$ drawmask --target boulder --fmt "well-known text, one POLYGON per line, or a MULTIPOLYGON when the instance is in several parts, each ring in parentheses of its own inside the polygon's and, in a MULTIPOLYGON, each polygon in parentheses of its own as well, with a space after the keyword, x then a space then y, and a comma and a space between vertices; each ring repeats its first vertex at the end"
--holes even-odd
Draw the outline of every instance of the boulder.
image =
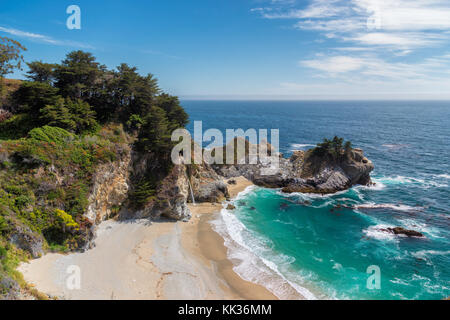
POLYGON ((228 204, 226 209, 229 210, 235 210, 236 208, 234 205, 230 204, 228 204))

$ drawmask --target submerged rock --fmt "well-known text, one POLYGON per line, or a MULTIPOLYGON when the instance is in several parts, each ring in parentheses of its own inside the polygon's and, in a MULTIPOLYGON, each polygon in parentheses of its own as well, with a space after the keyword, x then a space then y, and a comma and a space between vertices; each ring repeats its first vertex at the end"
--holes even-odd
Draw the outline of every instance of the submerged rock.
POLYGON ((409 237, 424 237, 424 235, 423 234, 419 232, 414 230, 410 230, 400 227, 396 227, 394 228, 388 228, 386 229, 387 231, 395 234, 396 235, 405 235, 409 237))

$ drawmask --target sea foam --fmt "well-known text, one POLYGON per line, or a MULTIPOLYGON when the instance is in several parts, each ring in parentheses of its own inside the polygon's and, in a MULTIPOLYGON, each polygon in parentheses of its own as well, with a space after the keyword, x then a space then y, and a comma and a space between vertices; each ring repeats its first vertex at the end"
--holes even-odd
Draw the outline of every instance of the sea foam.
MULTIPOLYGON (((237 218, 235 214, 224 208, 223 208, 217 218, 211 222, 214 228, 225 240, 225 246, 229 249, 228 256, 235 266, 233 269, 237 273, 245 280, 259 284, 265 287, 279 298, 284 299, 291 298, 293 292, 297 293, 309 300, 314 300, 318 298, 311 291, 288 279, 280 270, 280 266, 288 266, 295 262, 295 258, 273 252, 270 244, 268 240, 256 235, 246 228, 242 222, 237 218)), ((254 189, 247 189, 244 193, 239 194, 236 200, 238 200, 254 189)))

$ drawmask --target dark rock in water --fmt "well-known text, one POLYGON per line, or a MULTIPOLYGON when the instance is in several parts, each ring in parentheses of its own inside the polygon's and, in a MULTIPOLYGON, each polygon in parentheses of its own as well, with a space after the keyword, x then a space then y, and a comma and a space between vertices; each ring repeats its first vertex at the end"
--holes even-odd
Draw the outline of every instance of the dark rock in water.
POLYGON ((229 203, 226 209, 229 210, 235 210, 236 208, 234 205, 230 204, 229 203))
POLYGON ((228 184, 231 185, 236 185, 237 184, 236 180, 232 179, 228 181, 228 184))
POLYGON ((256 208, 252 206, 251 208, 250 206, 250 210, 256 210, 256 208))
POLYGON ((387 231, 395 234, 396 235, 405 235, 409 237, 424 237, 424 235, 423 234, 419 232, 414 230, 410 230, 400 227, 397 227, 393 228, 387 228, 387 231))
POLYGON ((280 205, 280 209, 283 210, 284 210, 290 206, 286 203, 281 203, 280 205))

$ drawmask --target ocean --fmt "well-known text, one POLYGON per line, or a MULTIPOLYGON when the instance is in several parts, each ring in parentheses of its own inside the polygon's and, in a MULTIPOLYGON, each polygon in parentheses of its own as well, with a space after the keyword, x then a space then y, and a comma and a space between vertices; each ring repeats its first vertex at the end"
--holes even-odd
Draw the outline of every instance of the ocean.
POLYGON ((293 288, 308 299, 441 299, 450 297, 450 102, 348 101, 325 102, 313 101, 181 101, 191 119, 188 129, 193 130, 193 121, 203 121, 203 129, 216 128, 225 133, 225 129, 280 129, 280 150, 287 158, 293 151, 309 149, 325 137, 332 138, 335 134, 351 141, 354 147, 362 148, 375 167, 372 178, 376 185, 371 187, 357 186, 347 191, 328 196, 305 194, 283 194, 278 190, 250 187, 235 200, 236 210, 231 213, 224 208, 213 222, 215 229, 224 236, 230 258, 235 265, 235 270, 242 278, 264 285, 280 298, 288 298, 293 288), (425 238, 397 237, 381 230, 396 225, 424 233, 425 238), (378 270, 380 285, 373 287, 373 270, 378 270), (337 204, 346 205, 334 210, 337 204))

